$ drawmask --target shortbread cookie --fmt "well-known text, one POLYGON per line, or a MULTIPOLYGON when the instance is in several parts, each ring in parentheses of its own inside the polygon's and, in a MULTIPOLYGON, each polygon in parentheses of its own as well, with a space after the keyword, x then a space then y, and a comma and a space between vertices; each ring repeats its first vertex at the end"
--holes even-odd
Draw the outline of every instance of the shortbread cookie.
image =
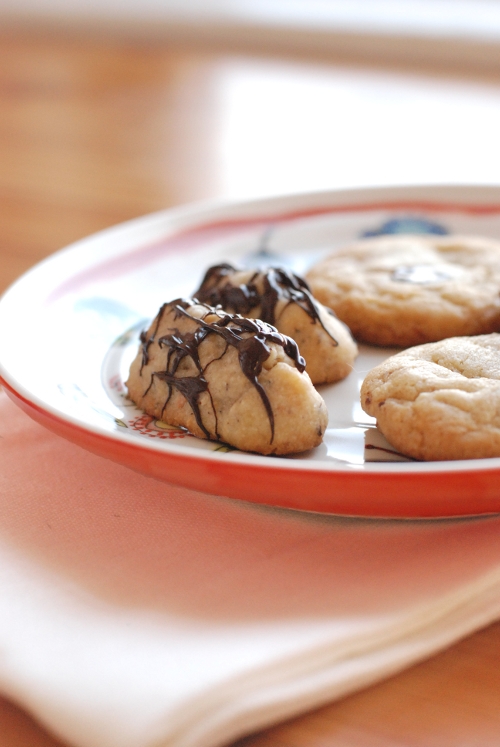
POLYGON ((345 378, 352 370, 352 365, 358 350, 347 327, 335 317, 332 311, 321 304, 312 296, 306 282, 298 276, 282 268, 270 268, 260 271, 239 271, 229 264, 225 263, 209 268, 200 287, 194 295, 198 299, 213 306, 221 305, 226 311, 261 320, 276 327, 280 333, 293 338, 298 345, 301 355, 306 359, 306 370, 314 384, 330 383, 345 378))
POLYGON ((172 425, 184 427, 192 434, 201 438, 220 440, 242 450, 268 454, 285 454, 305 451, 319 445, 326 427, 328 417, 325 402, 314 388, 305 370, 305 364, 294 341, 278 333, 275 328, 260 321, 229 314, 193 300, 179 299, 163 306, 148 330, 142 334, 139 352, 131 367, 127 385, 130 398, 147 413, 172 425))
POLYGON ((365 239, 344 248, 315 265, 306 276, 315 296, 334 311, 349 327, 356 338, 373 344, 408 346, 459 335, 473 335, 500 330, 500 242, 484 238, 456 236, 438 236, 398 235, 365 239))
POLYGON ((474 337, 457 337, 408 349, 391 357, 368 373, 361 388, 361 403, 364 410, 377 419, 377 425, 389 442, 402 453, 419 460, 440 460, 500 457, 500 333, 474 337))

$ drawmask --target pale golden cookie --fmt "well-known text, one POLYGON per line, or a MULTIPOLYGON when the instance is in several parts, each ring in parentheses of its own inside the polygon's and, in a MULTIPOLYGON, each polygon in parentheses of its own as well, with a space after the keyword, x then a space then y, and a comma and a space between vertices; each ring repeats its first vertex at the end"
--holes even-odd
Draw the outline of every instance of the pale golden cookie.
POLYGON ((408 346, 459 335, 473 335, 500 330, 500 242, 484 238, 456 236, 437 236, 399 235, 365 239, 339 250, 313 267, 306 277, 315 296, 334 311, 349 327, 356 338, 373 344, 408 346))
POLYGON ((196 437, 222 441, 239 449, 266 454, 285 454, 305 451, 320 444, 329 417, 324 401, 314 388, 306 372, 304 362, 294 341, 278 333, 275 328, 260 321, 245 319, 191 300, 178 299, 162 307, 149 329, 141 335, 141 347, 131 367, 127 385, 130 398, 147 413, 169 424, 184 427, 196 437))
POLYGON ((361 403, 364 410, 377 419, 377 425, 389 442, 400 452, 419 460, 443 460, 500 457, 500 333, 473 337, 458 337, 411 348, 393 356, 368 373, 361 388, 361 403))
POLYGON ((261 320, 275 326, 279 332, 294 339, 298 345, 301 355, 306 359, 306 370, 314 384, 331 383, 345 378, 352 370, 352 364, 359 351, 347 327, 327 308, 313 297, 304 279, 284 269, 272 267, 265 270, 237 270, 231 265, 225 263, 212 267, 207 271, 200 287, 194 294, 196 298, 213 306, 221 305, 226 311, 261 320))

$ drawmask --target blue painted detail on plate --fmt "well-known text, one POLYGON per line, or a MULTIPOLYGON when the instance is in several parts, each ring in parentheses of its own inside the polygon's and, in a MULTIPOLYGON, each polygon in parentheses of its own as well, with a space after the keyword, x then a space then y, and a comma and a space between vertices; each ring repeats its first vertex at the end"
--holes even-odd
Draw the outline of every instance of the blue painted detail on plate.
POLYGON ((105 317, 115 317, 121 321, 131 319, 136 319, 140 316, 137 312, 120 302, 110 298, 94 296, 96 297, 77 299, 73 308, 76 313, 89 312, 94 312, 105 317))
POLYGON ((396 218, 385 222, 377 229, 366 231, 362 233, 362 237, 371 237, 383 235, 410 234, 427 234, 444 235, 450 232, 442 225, 422 218, 412 217, 405 218, 396 218))

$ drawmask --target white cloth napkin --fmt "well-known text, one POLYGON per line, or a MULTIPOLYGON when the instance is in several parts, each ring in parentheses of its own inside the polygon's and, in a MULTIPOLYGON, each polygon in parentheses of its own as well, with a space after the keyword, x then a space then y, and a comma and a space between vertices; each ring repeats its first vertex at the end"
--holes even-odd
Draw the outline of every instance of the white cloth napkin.
POLYGON ((159 483, 90 454, 43 430, 0 394, 0 689, 67 742, 79 747, 213 747, 339 697, 389 675, 433 653, 500 616, 500 518, 417 522, 351 520, 273 509, 205 495, 159 483))

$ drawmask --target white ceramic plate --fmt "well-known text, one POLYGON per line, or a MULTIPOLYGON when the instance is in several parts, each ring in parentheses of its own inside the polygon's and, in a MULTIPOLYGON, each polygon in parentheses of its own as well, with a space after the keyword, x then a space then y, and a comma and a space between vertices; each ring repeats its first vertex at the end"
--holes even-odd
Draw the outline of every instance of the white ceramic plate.
POLYGON ((411 463, 391 448, 359 405, 359 386, 367 371, 394 351, 363 346, 352 374, 342 383, 320 388, 331 415, 323 445, 304 455, 288 458, 264 457, 234 451, 223 445, 198 440, 140 413, 127 399, 123 382, 138 345, 138 335, 163 302, 194 293, 207 266, 224 260, 251 267, 266 263, 285 264, 299 273, 324 254, 362 235, 384 232, 456 232, 500 237, 500 188, 420 187, 308 194, 226 206, 197 206, 151 215, 90 237, 52 256, 27 273, 6 294, 0 303, 0 375, 8 393, 33 417, 64 436, 93 451, 161 479, 231 497, 310 510, 373 516, 437 516, 475 514, 500 510, 500 459, 445 463, 411 463))

